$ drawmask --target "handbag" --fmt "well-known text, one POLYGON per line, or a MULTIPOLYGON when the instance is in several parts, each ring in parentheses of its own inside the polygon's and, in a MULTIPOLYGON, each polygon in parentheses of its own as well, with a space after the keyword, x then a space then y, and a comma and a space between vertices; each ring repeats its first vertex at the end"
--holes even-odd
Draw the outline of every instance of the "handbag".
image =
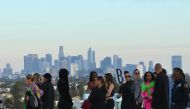
POLYGON ((90 104, 89 100, 86 100, 82 103, 81 108, 84 109, 90 109, 91 103, 90 104))

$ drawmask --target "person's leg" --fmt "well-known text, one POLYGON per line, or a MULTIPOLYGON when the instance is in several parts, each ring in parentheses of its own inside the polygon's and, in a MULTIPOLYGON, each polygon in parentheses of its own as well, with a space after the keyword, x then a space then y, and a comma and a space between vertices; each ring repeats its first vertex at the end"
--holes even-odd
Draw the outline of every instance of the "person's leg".
POLYGON ((114 109, 114 100, 112 99, 108 100, 107 99, 106 105, 106 109, 114 109))
POLYGON ((136 105, 136 109, 142 109, 142 103, 140 103, 136 105))

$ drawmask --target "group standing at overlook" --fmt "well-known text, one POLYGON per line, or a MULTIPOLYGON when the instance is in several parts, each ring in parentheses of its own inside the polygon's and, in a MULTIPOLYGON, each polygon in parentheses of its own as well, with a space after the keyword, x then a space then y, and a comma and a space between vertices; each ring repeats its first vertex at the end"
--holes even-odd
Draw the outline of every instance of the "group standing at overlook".
MULTIPOLYGON (((94 71, 90 72, 90 75, 87 89, 90 94, 88 98, 82 103, 81 108, 84 109, 114 109, 115 105, 114 96, 116 93, 116 98, 122 98, 121 105, 121 109, 186 109, 189 98, 189 85, 186 81, 184 71, 180 68, 174 68, 172 76, 173 84, 171 91, 169 85, 169 81, 166 70, 159 63, 155 65, 155 72, 149 72, 151 71, 144 72, 143 78, 139 77, 141 72, 137 69, 132 72, 125 71, 124 74, 125 79, 125 83, 121 84, 118 90, 116 90, 116 84, 113 77, 111 73, 107 73, 103 76, 98 76, 97 72, 94 71)), ((72 109, 73 104, 71 96, 69 92, 69 82, 68 77, 69 73, 67 69, 60 69, 59 74, 59 79, 57 83, 57 87, 59 94, 59 101, 57 107, 54 103, 55 99, 55 91, 52 83, 51 82, 52 78, 51 74, 47 73, 43 75, 43 81, 41 82, 42 79, 39 74, 27 75, 25 81, 27 85, 27 90, 25 96, 25 109, 53 109, 56 107, 59 109, 72 109)))

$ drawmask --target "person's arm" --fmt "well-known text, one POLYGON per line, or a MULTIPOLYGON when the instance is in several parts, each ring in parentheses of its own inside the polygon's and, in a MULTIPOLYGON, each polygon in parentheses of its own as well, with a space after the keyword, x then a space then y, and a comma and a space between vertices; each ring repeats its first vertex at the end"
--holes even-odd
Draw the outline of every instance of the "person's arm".
MULTIPOLYGON (((152 104, 152 108, 156 108, 158 106, 156 105, 160 105, 158 103, 160 100, 160 96, 162 84, 162 79, 161 81, 159 77, 157 77, 155 81, 154 91, 153 95, 152 104)), ((162 96, 163 96, 163 95, 162 94, 162 96)))
POLYGON ((119 88, 118 95, 117 93, 117 98, 120 98, 122 93, 122 89, 123 85, 122 84, 119 88))
POLYGON ((141 86, 141 95, 143 99, 147 99, 147 95, 148 96, 146 92, 144 91, 143 90, 143 83, 141 86))
POLYGON ((46 85, 47 84, 43 84, 42 83, 41 88, 43 92, 43 95, 41 96, 45 96, 47 90, 46 85))
POLYGON ((151 101, 152 99, 152 95, 154 91, 154 88, 152 88, 150 89, 151 93, 152 94, 148 97, 151 101))
POLYGON ((43 97, 44 101, 43 103, 46 109, 50 108, 49 107, 49 105, 50 101, 48 101, 52 98, 48 96, 50 96, 49 93, 49 88, 47 87, 49 87, 47 83, 43 83, 45 84, 42 84, 42 89, 44 93, 43 95, 44 99, 43 97))
POLYGON ((87 89, 85 90, 90 91, 91 90, 90 83, 91 82, 88 82, 87 87, 87 89))
POLYGON ((165 103, 165 107, 169 108, 169 80, 167 76, 166 76, 162 78, 163 92, 163 96, 161 96, 165 98, 161 100, 164 100, 161 102, 165 103))
POLYGON ((135 94, 135 82, 132 82, 130 89, 131 93, 134 94, 135 94))
POLYGON ((188 101, 189 97, 189 85, 186 81, 185 84, 181 87, 183 87, 183 94, 182 92, 183 96, 183 99, 186 106, 187 106, 188 101))
MULTIPOLYGON (((138 87, 136 87, 137 89, 137 93, 138 92, 136 96, 136 100, 137 102, 136 101, 137 104, 142 103, 143 99, 141 95, 141 87, 142 81, 140 82, 138 87)), ((136 89, 135 89, 135 90, 136 90, 136 89)))
POLYGON ((53 98, 52 93, 54 93, 53 89, 50 87, 52 87, 51 84, 48 84, 47 93, 47 109, 51 109, 52 107, 51 103, 52 105, 52 101, 53 103, 55 102, 51 99, 53 99, 52 96, 53 98))
POLYGON ((111 84, 109 87, 109 89, 107 91, 106 97, 110 97, 112 92, 114 88, 114 84, 111 84))

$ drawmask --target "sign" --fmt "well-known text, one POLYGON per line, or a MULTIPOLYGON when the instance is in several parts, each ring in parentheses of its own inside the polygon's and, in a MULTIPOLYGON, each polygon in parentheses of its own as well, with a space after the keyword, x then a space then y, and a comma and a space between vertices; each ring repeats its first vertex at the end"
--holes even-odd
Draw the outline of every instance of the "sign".
POLYGON ((121 69, 116 69, 116 77, 117 83, 120 83, 121 84, 125 82, 124 75, 124 74, 121 69))

